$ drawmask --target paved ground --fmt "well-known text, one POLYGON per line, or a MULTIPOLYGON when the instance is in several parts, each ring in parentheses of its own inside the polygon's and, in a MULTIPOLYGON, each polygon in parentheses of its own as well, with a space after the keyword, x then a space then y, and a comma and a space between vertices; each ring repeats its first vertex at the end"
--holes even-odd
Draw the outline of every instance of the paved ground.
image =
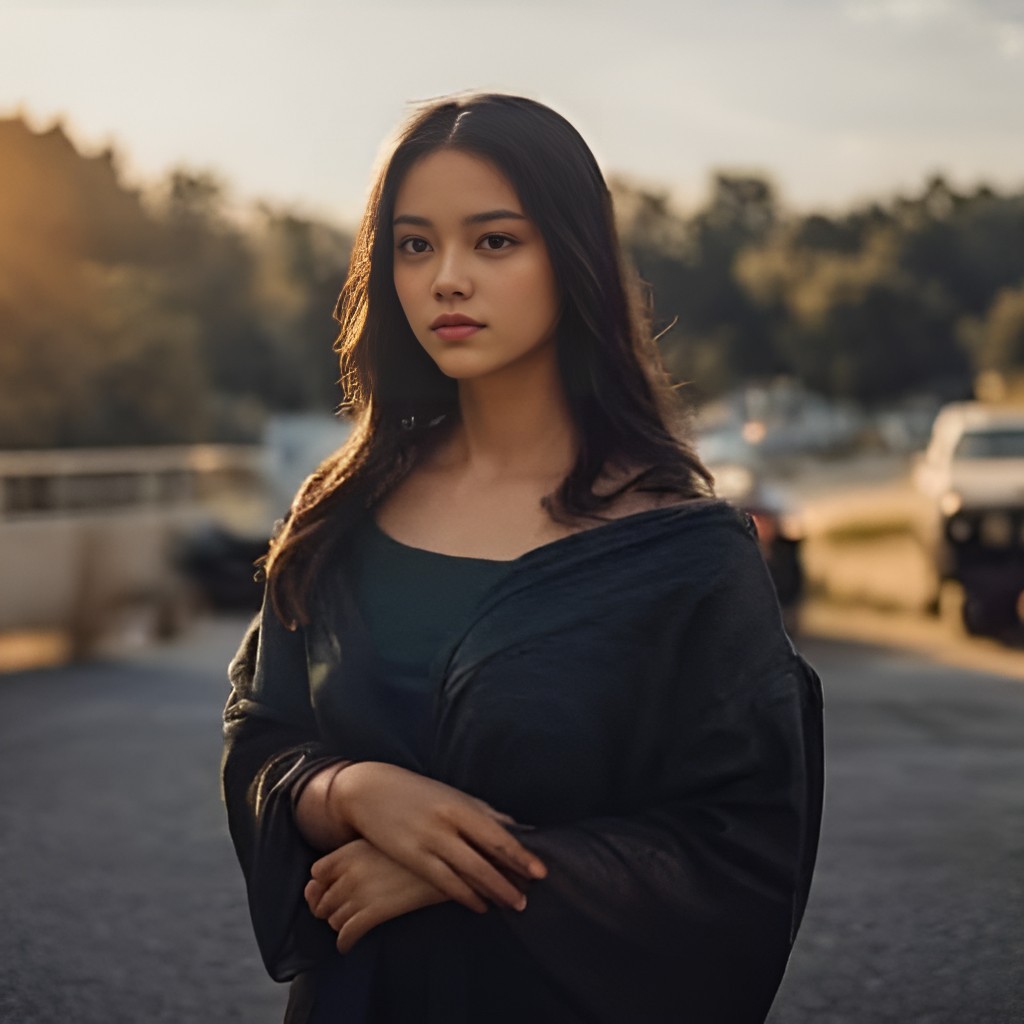
POLYGON ((199 631, 194 647, 126 663, 43 671, 0 679, 0 859, 0 1020, 5 1024, 215 1024, 226 1022, 269 1024, 282 1020, 283 994, 263 975, 247 922, 242 884, 228 839, 217 789, 220 731, 218 709, 227 694, 222 665, 237 628, 199 631))
MULTIPOLYGON (((121 661, 0 678, 0 1017, 3 1024, 200 1024, 280 1022, 284 994, 263 976, 246 920, 244 897, 215 788, 219 747, 218 710, 225 693, 222 667, 242 625, 206 623, 182 646, 121 661)), ((1024 682, 868 646, 809 639, 805 648, 825 679, 829 752, 827 807, 818 873, 808 912, 771 1024, 1021 1024, 1024 1013, 1024 682)))
POLYGON ((826 681, 828 761, 826 809, 817 874, 804 926, 771 1020, 774 1024, 1021 1024, 1024 1013, 1024 682, 932 664, 913 654, 840 643, 809 642, 805 647, 826 681))

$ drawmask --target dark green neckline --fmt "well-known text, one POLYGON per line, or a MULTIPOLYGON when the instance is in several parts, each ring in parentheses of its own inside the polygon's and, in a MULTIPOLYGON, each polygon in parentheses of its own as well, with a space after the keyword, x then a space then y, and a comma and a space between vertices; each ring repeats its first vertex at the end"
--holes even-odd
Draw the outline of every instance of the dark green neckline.
POLYGON ((377 522, 374 516, 370 515, 368 519, 368 524, 375 535, 394 549, 412 553, 416 556, 466 563, 474 563, 492 566, 510 566, 519 560, 492 559, 469 556, 454 555, 413 546, 397 540, 383 530, 377 522))
POLYGON ((372 532, 395 548, 432 558, 512 567, 546 560, 562 550, 574 551, 591 544, 612 541, 619 536, 620 531, 626 531, 627 538, 636 526, 651 524, 658 525, 662 520, 670 522, 693 517, 700 518, 700 513, 725 514, 738 521, 742 515, 728 502, 719 498, 695 498, 676 504, 644 510, 606 521, 596 526, 587 528, 544 543, 527 551, 512 560, 486 559, 446 554, 408 545, 393 538, 378 525, 372 513, 365 517, 372 532))

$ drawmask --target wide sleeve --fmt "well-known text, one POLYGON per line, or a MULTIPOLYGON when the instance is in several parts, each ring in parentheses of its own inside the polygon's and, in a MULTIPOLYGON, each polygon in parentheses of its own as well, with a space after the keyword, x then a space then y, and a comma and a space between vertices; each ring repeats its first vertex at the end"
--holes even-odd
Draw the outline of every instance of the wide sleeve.
POLYGON ((546 861, 550 875, 532 888, 526 913, 502 915, 535 964, 587 1020, 756 1024, 763 1022, 782 977, 807 898, 818 839, 822 801, 823 753, 820 681, 813 671, 792 649, 778 622, 778 613, 760 564, 745 558, 714 587, 682 632, 679 677, 660 716, 672 739, 660 752, 658 798, 640 812, 526 831, 520 837, 546 861))
POLYGON ((321 739, 310 703, 305 645, 302 632, 286 630, 266 604, 250 626, 228 670, 232 689, 224 713, 224 753, 222 761, 222 788, 231 836, 245 877, 250 912, 259 949, 270 976, 281 982, 312 966, 334 949, 334 937, 327 925, 311 916, 302 896, 316 854, 298 832, 292 809, 304 783, 325 765, 340 760, 340 754, 321 739))

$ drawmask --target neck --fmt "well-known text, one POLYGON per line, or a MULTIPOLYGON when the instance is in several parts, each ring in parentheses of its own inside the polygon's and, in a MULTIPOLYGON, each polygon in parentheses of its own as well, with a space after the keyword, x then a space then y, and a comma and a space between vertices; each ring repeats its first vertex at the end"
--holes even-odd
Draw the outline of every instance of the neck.
POLYGON ((554 354, 552 349, 549 358, 540 364, 513 366, 489 377, 459 381, 460 424, 453 441, 451 455, 475 475, 485 478, 499 476, 564 476, 570 469, 577 452, 576 430, 571 417, 554 354))

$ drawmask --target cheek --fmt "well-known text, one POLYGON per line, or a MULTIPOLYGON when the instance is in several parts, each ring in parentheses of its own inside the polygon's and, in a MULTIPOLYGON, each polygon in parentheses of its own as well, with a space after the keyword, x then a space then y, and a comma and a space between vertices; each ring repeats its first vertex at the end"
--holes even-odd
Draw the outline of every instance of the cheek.
POLYGON ((535 310, 535 317, 546 327, 552 327, 558 321, 561 302, 558 289, 553 276, 549 268, 546 266, 535 271, 530 287, 530 300, 535 310))
POLYGON ((392 281, 395 292, 400 302, 404 305, 403 284, 402 275, 395 269, 392 273, 392 281))
POLYGON ((514 305, 521 309, 525 308, 535 312, 536 316, 541 319, 549 319, 552 311, 558 310, 559 302, 558 291, 551 273, 546 265, 529 265, 518 269, 512 278, 508 282, 507 294, 510 305, 514 305))
POLYGON ((395 290, 399 303, 408 320, 411 312, 411 306, 413 295, 412 285, 409 279, 409 275, 405 273, 396 272, 393 277, 393 281, 395 290))

